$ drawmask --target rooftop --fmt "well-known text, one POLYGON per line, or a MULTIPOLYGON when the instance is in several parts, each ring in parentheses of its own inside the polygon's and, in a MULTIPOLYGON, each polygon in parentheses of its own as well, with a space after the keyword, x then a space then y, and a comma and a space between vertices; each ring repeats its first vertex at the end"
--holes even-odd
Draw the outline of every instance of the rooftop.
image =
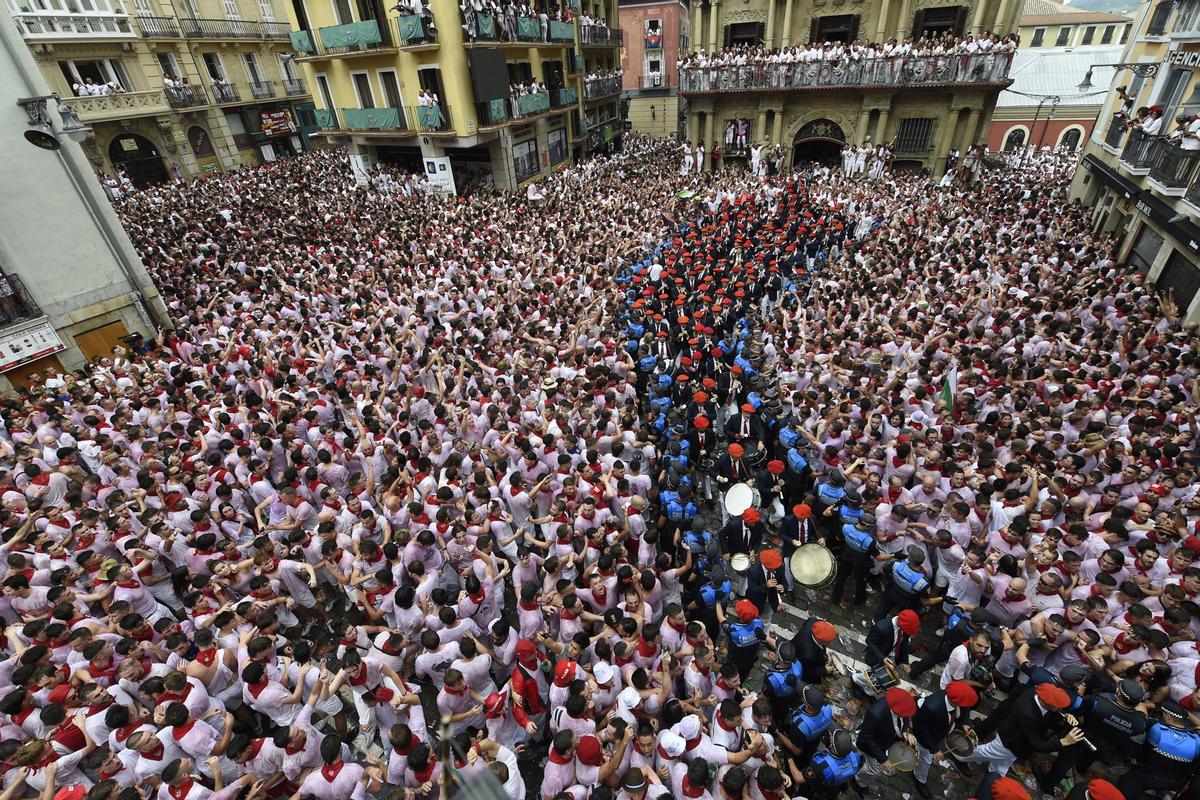
POLYGON ((1019 26, 1024 27, 1039 25, 1058 24, 1111 23, 1132 22, 1130 17, 1112 13, 1086 10, 1051 0, 1024 0, 1019 26))
POLYGON ((1057 96, 1061 98, 1058 106, 1099 106, 1108 90, 1107 81, 1111 74, 1100 71, 1093 77, 1096 85, 1093 91, 1081 95, 1077 88, 1091 66, 1120 61, 1123 46, 1104 45, 1079 47, 1064 50, 1050 49, 1024 49, 1016 51, 1010 71, 1013 84, 1001 92, 997 101, 997 108, 1030 106, 1037 105, 1044 97, 1057 96))

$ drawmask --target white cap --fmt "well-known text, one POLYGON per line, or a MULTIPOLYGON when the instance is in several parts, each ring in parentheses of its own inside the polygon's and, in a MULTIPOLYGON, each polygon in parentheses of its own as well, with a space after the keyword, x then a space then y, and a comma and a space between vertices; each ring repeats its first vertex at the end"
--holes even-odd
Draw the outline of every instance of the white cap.
POLYGON ((674 727, 675 732, 686 740, 690 740, 696 738, 700 733, 700 721, 698 717, 692 713, 683 718, 674 727))
POLYGON ((622 690, 618 696, 618 701, 627 708, 631 709, 636 707, 641 701, 641 696, 637 689, 631 686, 622 690))
POLYGON ((606 685, 610 683, 614 676, 614 668, 605 662, 598 662, 593 670, 593 676, 597 684, 606 685))
POLYGON ((659 740, 659 745, 666 754, 672 758, 677 758, 682 755, 686 748, 686 741, 680 736, 675 734, 668 730, 661 733, 659 740))

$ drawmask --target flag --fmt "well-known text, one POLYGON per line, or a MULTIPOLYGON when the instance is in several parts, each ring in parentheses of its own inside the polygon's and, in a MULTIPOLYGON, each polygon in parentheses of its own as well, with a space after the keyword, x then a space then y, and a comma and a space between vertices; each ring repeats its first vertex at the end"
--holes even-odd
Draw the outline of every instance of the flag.
POLYGON ((957 391, 957 365, 956 361, 952 361, 945 375, 943 386, 941 392, 941 397, 946 407, 952 415, 956 417, 955 399, 957 391))

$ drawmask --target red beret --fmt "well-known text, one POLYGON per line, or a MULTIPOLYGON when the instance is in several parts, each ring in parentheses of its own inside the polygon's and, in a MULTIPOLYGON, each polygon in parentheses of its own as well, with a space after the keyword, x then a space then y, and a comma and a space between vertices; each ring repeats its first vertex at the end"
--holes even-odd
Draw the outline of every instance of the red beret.
POLYGON ((778 475, 783 473, 785 468, 784 462, 776 459, 770 461, 767 466, 768 470, 771 474, 778 475))
POLYGON ((792 510, 794 515, 799 519, 806 519, 811 516, 812 510, 810 506, 803 503, 801 503, 794 506, 792 510))
POLYGON ((703 416, 697 416, 693 422, 694 427, 700 430, 708 429, 710 423, 707 417, 703 416))
POLYGON ((920 618, 913 610, 909 609, 902 610, 898 617, 899 626, 902 631, 910 636, 916 635, 920 629, 920 618))
POLYGON ((1107 780, 1101 779, 1092 779, 1087 785, 1087 793, 1090 800, 1126 800, 1123 794, 1117 787, 1107 780))
POLYGON ((974 688, 964 681, 958 680, 950 683, 946 689, 946 693, 949 700, 956 706, 966 708, 970 708, 976 705, 978 701, 978 694, 974 688))
POLYGON ((1030 795, 1027 789, 1019 782, 1012 778, 1006 777, 1000 777, 992 784, 991 793, 994 800, 1030 800, 1030 795))
POLYGON ((812 627, 812 633, 815 639, 824 644, 828 644, 833 641, 837 634, 833 625, 826 621, 822 620, 817 620, 812 627))
POLYGON ((736 602, 734 609, 738 617, 744 622, 749 622, 757 618, 759 612, 757 606, 749 600, 744 598, 736 602))
POLYGON ((1071 705, 1070 695, 1062 688, 1050 683, 1041 683, 1035 689, 1038 699, 1049 708, 1060 710, 1065 709, 1071 705))
POLYGON ((887 705, 891 712, 902 718, 910 718, 914 716, 917 710, 917 705, 914 699, 910 693, 899 687, 893 687, 888 689, 885 696, 887 705))

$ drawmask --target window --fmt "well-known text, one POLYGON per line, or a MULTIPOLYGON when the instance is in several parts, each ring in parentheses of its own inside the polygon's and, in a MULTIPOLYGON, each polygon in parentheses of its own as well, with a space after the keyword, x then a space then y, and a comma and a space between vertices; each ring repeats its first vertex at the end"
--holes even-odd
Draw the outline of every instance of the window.
POLYGON ((263 83, 261 71, 257 57, 254 53, 247 52, 242 54, 247 77, 252 84, 259 84, 263 83))
POLYGON ((1061 26, 1059 30, 1055 45, 1055 46, 1060 47, 1066 46, 1068 44, 1073 28, 1070 26, 1061 26))
POLYGON ((896 153, 917 154, 927 152, 930 146, 935 120, 934 118, 907 118, 899 121, 896 139, 896 153))
POLYGON ((1128 25, 1123 26, 1120 40, 1119 44, 1124 44, 1127 42, 1132 25, 1128 25))
POLYGON ((532 82, 533 78, 531 63, 527 62, 510 62, 507 64, 510 84, 528 84, 532 82))
POLYGON ((1134 267, 1143 273, 1148 272, 1156 259, 1159 251, 1164 242, 1163 237, 1147 225, 1143 224, 1138 236, 1128 256, 1129 265, 1134 267))
POLYGON ((202 59, 206 68, 209 78, 213 81, 219 81, 227 79, 219 57, 216 53, 202 53, 202 59))
POLYGON ((947 33, 957 36, 962 36, 969 10, 968 6, 949 6, 925 9, 915 12, 912 35, 915 38, 938 36, 947 33))
POLYGON ((291 54, 277 53, 281 71, 285 79, 294 81, 296 78, 295 68, 293 58, 290 57, 291 54))
POLYGON ((1084 45, 1089 45, 1093 43, 1096 31, 1096 26, 1087 26, 1085 28, 1081 44, 1084 45))
POLYGON ((1111 44, 1115 32, 1115 26, 1111 25, 1107 25, 1104 29, 1101 38, 1101 44, 1111 44))
POLYGON ((650 50, 662 49, 663 45, 663 29, 661 19, 650 19, 645 21, 645 49, 650 50))
POLYGON ((387 107, 401 109, 403 105, 399 86, 395 70, 379 70, 378 73, 379 82, 382 89, 383 98, 387 105, 387 107))
POLYGON ((1172 2, 1169 0, 1165 0, 1156 6, 1146 31, 1147 35, 1162 35, 1166 30, 1167 23, 1172 11, 1172 2))
POLYGON ((1193 0, 1189 2, 1184 2, 1179 5, 1175 21, 1172 27, 1172 32, 1186 34, 1195 33, 1200 26, 1200 3, 1193 0))
POLYGON ((1074 153, 1078 146, 1081 139, 1081 130, 1078 128, 1069 128, 1062 136, 1058 145, 1068 152, 1074 153))
POLYGON ((1032 47, 1039 47, 1043 46, 1046 29, 1044 28, 1036 28, 1033 35, 1030 45, 1032 47))
POLYGON ((1004 148, 1004 152, 1015 152, 1022 148, 1024 144, 1026 135, 1024 129, 1020 128, 1015 128, 1010 131, 1005 139, 1004 148))
POLYGON ((324 104, 324 108, 331 111, 335 108, 333 100, 326 75, 322 74, 317 74, 316 79, 321 98, 324 104))
POLYGON ((762 44, 766 24, 755 22, 728 24, 724 30, 724 45, 728 47, 746 44, 756 46, 762 44))
POLYGON ((553 165, 560 163, 566 159, 568 155, 567 134, 565 128, 562 128, 548 132, 548 151, 550 164, 553 165))
POLYGON ((259 0, 260 12, 264 21, 270 22, 274 20, 273 6, 271 0, 259 0))
POLYGON ((352 72, 351 75, 358 100, 358 108, 375 108, 375 104, 368 74, 364 72, 352 72))
POLYGON ((814 18, 811 25, 810 38, 813 42, 837 41, 842 42, 853 42, 857 37, 860 18, 856 15, 835 15, 814 18))
POLYGON ((539 172, 537 147, 536 137, 513 144, 514 167, 517 183, 523 182, 534 176, 539 172))
POLYGON ((418 73, 419 87, 428 94, 436 95, 440 105, 442 105, 444 96, 440 74, 440 68, 436 67, 423 67, 418 69, 418 73))
POLYGON ((128 91, 136 91, 119 59, 99 59, 97 60, 72 60, 59 62, 60 68, 69 86, 76 83, 85 84, 90 80, 92 84, 99 86, 113 81, 128 91))
POLYGON ((1175 117, 1176 110, 1191 77, 1191 70, 1175 68, 1170 71, 1156 102, 1165 110, 1162 116, 1163 128, 1161 132, 1165 135, 1168 123, 1175 117))
POLYGON ((135 0, 134 4, 136 12, 139 16, 150 16, 154 15, 154 10, 149 0, 135 0))
POLYGON ((194 0, 181 0, 181 6, 184 12, 185 17, 194 19, 199 17, 198 11, 194 0))
POLYGON ((1163 270, 1156 283, 1156 288, 1160 290, 1170 290, 1179 312, 1181 316, 1186 316, 1193 299, 1200 288, 1200 272, 1181 252, 1173 250, 1163 270))
POLYGON ((237 0, 222 0, 222 8, 227 18, 231 20, 236 20, 240 19, 240 11, 238 5, 237 0))
POLYGON ((231 112, 227 111, 225 114, 225 119, 232 134, 234 142, 238 149, 251 149, 253 145, 244 123, 243 119, 240 113, 235 111, 231 112))
POLYGON ((339 24, 347 24, 355 21, 350 6, 349 0, 333 0, 334 11, 339 24))
POLYGON ((174 80, 179 80, 181 76, 180 70, 176 56, 173 52, 159 52, 157 55, 158 62, 164 76, 172 78, 174 80))

